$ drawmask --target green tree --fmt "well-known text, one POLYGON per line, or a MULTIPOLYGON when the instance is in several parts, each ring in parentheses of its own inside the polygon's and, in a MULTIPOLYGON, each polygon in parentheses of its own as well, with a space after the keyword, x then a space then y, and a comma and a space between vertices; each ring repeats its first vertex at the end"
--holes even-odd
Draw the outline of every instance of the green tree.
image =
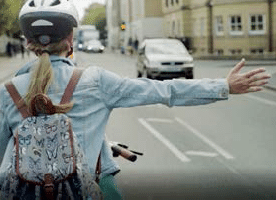
POLYGON ((105 6, 101 4, 95 3, 93 4, 91 4, 89 8, 86 9, 85 14, 83 18, 82 23, 84 25, 95 25, 97 29, 101 32, 103 32, 105 31, 106 21, 106 15, 105 6))
POLYGON ((19 22, 18 15, 22 6, 24 1, 20 0, 1 0, 0 3, 0 35, 2 35, 4 33, 12 34, 19 31, 20 30, 19 26, 19 22))

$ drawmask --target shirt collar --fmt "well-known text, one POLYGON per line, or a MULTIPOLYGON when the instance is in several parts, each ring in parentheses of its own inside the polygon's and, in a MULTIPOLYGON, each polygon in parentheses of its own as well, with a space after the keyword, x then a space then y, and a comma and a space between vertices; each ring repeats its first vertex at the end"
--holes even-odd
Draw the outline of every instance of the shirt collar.
POLYGON ((74 64, 72 60, 71 59, 56 55, 50 55, 50 58, 51 62, 59 62, 60 61, 65 63, 69 65, 70 66, 74 66, 74 64))

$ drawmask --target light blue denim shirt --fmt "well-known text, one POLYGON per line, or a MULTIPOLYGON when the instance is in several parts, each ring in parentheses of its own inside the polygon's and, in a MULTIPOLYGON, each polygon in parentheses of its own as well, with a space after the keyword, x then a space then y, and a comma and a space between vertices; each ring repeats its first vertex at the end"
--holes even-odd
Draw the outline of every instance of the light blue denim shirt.
MULTIPOLYGON (((102 164, 102 171, 103 175, 114 172, 119 170, 119 166, 113 161, 112 155, 105 138, 105 128, 111 112, 114 108, 138 106, 161 103, 169 107, 174 106, 190 106, 206 104, 228 99, 229 89, 228 85, 225 79, 184 80, 180 79, 161 81, 152 80, 143 78, 136 79, 126 78, 122 78, 115 74, 98 67, 88 67, 84 72, 78 84, 75 89, 73 97, 74 107, 67 114, 72 120, 73 126, 73 130, 83 149, 87 157, 91 172, 95 172, 96 165, 98 156, 101 150, 102 164)), ((13 142, 12 131, 15 131, 22 118, 10 96, 2 84, 0 90, 0 158, 4 157, 1 165, 0 172, 5 170, 13 149, 13 142)), ((54 72, 54 83, 49 87, 48 95, 56 105, 58 104, 72 74, 74 67, 73 63, 68 59, 56 56, 51 56, 51 60, 54 72)), ((12 79, 14 85, 22 96, 26 94, 30 78, 30 74, 27 70, 34 65, 34 62, 29 63, 21 70, 20 75, 12 79)))

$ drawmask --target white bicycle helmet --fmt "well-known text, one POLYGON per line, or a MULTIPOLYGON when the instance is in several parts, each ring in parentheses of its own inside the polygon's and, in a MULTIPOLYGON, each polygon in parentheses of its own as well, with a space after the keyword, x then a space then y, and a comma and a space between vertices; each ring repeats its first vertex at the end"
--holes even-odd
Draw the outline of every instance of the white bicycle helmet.
POLYGON ((71 0, 28 0, 22 8, 19 14, 20 26, 21 29, 26 38, 38 42, 43 45, 58 42, 66 37, 70 34, 74 27, 78 27, 78 14, 76 9, 71 0))

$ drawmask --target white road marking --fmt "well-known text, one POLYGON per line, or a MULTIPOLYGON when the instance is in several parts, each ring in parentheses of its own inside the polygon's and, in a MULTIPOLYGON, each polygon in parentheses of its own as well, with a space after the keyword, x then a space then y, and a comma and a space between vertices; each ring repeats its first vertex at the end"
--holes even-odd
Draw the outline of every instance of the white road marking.
POLYGON ((256 100, 268 105, 272 106, 276 106, 276 102, 274 101, 269 100, 259 97, 253 95, 247 94, 246 97, 256 100))
POLYGON ((173 123, 174 121, 169 119, 159 118, 146 118, 146 121, 154 122, 169 123, 173 123))
POLYGON ((139 118, 138 121, 154 135, 152 136, 154 136, 166 146, 180 161, 185 162, 190 162, 191 160, 186 156, 178 149, 165 137, 150 125, 145 119, 141 118, 139 118))
POLYGON ((216 157, 219 155, 216 153, 211 152, 199 151, 195 151, 189 150, 191 151, 186 151, 185 154, 190 155, 196 156, 211 157, 216 157))
POLYGON ((175 120, 188 129, 198 137, 204 142, 206 143, 218 152, 227 159, 234 159, 234 157, 219 146, 205 136, 197 130, 191 126, 190 125, 179 118, 176 117, 175 120))

